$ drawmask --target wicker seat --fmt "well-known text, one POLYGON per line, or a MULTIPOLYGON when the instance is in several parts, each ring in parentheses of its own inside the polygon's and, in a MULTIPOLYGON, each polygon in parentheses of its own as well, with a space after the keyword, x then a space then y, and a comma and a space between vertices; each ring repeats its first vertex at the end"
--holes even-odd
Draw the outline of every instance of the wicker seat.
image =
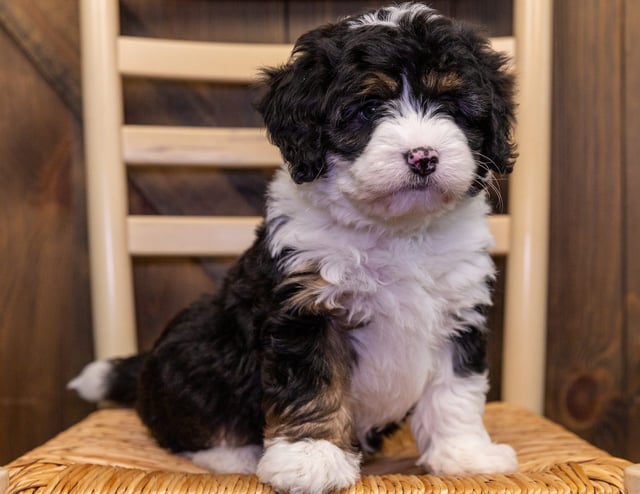
MULTIPOLYGON (((10 493, 90 492, 101 493, 220 493, 239 494, 272 492, 269 486, 260 484, 255 476, 229 475, 212 475, 182 458, 170 454, 158 447, 132 410, 114 409, 98 411, 52 440, 8 465, 11 482, 10 493)), ((520 469, 516 474, 461 477, 439 477, 417 473, 413 466, 417 453, 409 431, 402 429, 388 440, 380 454, 365 465, 361 481, 344 492, 364 494, 369 493, 536 493, 615 493, 624 491, 624 470, 629 461, 612 457, 553 423, 517 406, 503 403, 492 403, 487 406, 485 421, 492 438, 513 445, 519 455, 520 469)))
MULTIPOLYGON (((117 3, 110 0, 80 0, 83 25, 83 70, 93 296, 96 358, 126 355, 136 351, 130 255, 235 255, 250 242, 257 218, 151 218, 128 215, 125 163, 182 163, 192 166, 220 162, 227 166, 276 166, 279 156, 258 129, 188 129, 179 131, 171 127, 122 127, 121 75, 221 80, 227 83, 249 82, 256 65, 274 65, 284 60, 290 47, 283 45, 255 45, 175 42, 119 37, 117 3), (236 154, 262 157, 259 163, 234 162, 236 154), (163 246, 158 240, 177 238, 181 241, 163 246), (225 232, 218 244, 209 241, 225 232)), ((543 206, 547 199, 549 131, 550 0, 516 0, 516 58, 520 76, 519 163, 511 183, 509 215, 493 218, 491 225, 497 239, 496 253, 510 255, 507 279, 503 397, 506 402, 487 405, 485 422, 493 440, 513 445, 519 455, 519 472, 509 475, 486 475, 463 477, 439 477, 425 474, 414 466, 417 452, 409 431, 403 428, 385 442, 382 452, 365 464, 361 480, 347 491, 355 493, 592 493, 640 492, 636 466, 607 454, 530 410, 543 410, 546 279, 547 212, 543 206)), ((214 475, 158 447, 132 410, 103 408, 65 432, 0 469, 0 492, 19 493, 248 493, 273 492, 254 476, 214 475)), ((502 47, 512 48, 512 40, 501 40, 502 47)))

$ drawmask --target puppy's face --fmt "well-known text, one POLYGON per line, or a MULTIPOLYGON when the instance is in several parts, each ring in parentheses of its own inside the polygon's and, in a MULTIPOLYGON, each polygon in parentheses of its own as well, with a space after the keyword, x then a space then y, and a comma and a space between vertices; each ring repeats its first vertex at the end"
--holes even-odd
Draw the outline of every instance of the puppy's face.
POLYGON ((511 172, 514 156, 511 128, 513 120, 512 79, 505 71, 506 59, 492 50, 486 38, 470 27, 455 23, 421 4, 404 4, 397 7, 382 9, 309 32, 297 41, 291 60, 285 66, 265 71, 267 91, 259 105, 272 141, 279 147, 295 183, 323 182, 346 197, 356 208, 367 215, 387 219, 435 213, 482 189, 489 172, 506 173, 511 172))

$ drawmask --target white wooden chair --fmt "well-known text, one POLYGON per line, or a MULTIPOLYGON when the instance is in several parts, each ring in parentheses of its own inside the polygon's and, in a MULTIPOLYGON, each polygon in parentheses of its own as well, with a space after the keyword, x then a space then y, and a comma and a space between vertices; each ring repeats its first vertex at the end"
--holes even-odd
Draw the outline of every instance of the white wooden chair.
MULTIPOLYGON (((264 130, 260 128, 199 128, 123 125, 122 76, 200 80, 244 84, 253 82, 260 67, 277 65, 287 60, 292 45, 190 42, 119 36, 117 7, 105 1, 82 2, 83 88, 86 162, 88 178, 88 196, 95 354, 98 359, 131 354, 136 352, 136 329, 132 288, 131 256, 206 256, 237 255, 250 245, 258 218, 133 216, 128 211, 126 167, 151 164, 179 164, 191 166, 277 167, 281 160, 279 151, 267 142, 264 130)), ((506 328, 504 398, 542 412, 544 392, 544 357, 546 322, 546 270, 540 268, 547 265, 548 211, 544 205, 548 204, 550 99, 550 38, 551 12, 550 1, 517 2, 515 30, 519 38, 530 37, 515 45, 513 37, 493 38, 495 48, 516 56, 520 93, 517 135, 520 158, 510 184, 509 214, 492 216, 490 223, 496 239, 495 254, 508 254, 506 301, 506 328)))
MULTIPOLYGON (((181 164, 196 166, 275 167, 280 161, 279 152, 266 141, 264 130, 256 128, 184 128, 123 125, 122 76, 208 80, 245 84, 252 81, 258 67, 280 64, 288 57, 291 46, 170 41, 119 36, 117 2, 109 0, 80 0, 81 5, 85 152, 87 171, 95 356, 102 359, 136 352, 136 329, 132 283, 131 256, 215 256, 240 254, 251 242, 258 217, 166 217, 129 215, 125 168, 146 164, 181 164)), ((514 54, 519 90, 517 139, 519 159, 510 183, 508 214, 491 217, 490 224, 496 238, 495 254, 507 255, 502 399, 510 405, 492 405, 487 415, 488 428, 506 442, 521 443, 521 472, 511 476, 453 479, 416 476, 373 477, 364 479, 357 489, 362 492, 467 491, 474 489, 490 492, 526 491, 537 492, 585 490, 622 491, 622 472, 629 462, 610 456, 532 413, 542 413, 544 401, 550 128, 552 0, 515 0, 514 37, 494 39, 495 48, 514 54)), ((154 447, 133 415, 121 410, 102 410, 49 443, 8 465, 10 493, 28 484, 49 492, 66 488, 78 493, 83 486, 120 492, 165 490, 170 493, 205 487, 212 492, 255 492, 262 489, 254 478, 198 474, 199 469, 154 447)), ((629 492, 640 492, 636 475, 628 475, 629 492)))

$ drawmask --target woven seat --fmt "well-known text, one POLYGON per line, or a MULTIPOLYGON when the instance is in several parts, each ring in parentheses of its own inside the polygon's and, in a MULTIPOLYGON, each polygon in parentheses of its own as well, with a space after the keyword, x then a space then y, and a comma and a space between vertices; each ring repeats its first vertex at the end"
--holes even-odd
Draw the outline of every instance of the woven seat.
MULTIPOLYGON (((140 422, 134 411, 125 409, 109 409, 95 412, 85 420, 7 466, 10 476, 9 493, 92 492, 97 494, 138 493, 211 493, 246 494, 273 492, 269 486, 259 483, 255 476, 210 474, 185 459, 171 454, 158 447, 140 422)), ((624 470, 630 463, 625 460, 613 457, 553 423, 520 407, 504 403, 492 403, 487 406, 485 421, 493 440, 512 444, 518 453, 520 467, 518 473, 507 475, 488 475, 465 477, 439 477, 420 473, 413 465, 418 454, 408 429, 403 429, 387 440, 381 453, 365 464, 361 481, 343 492, 362 493, 488 493, 613 493, 624 492, 624 470)))

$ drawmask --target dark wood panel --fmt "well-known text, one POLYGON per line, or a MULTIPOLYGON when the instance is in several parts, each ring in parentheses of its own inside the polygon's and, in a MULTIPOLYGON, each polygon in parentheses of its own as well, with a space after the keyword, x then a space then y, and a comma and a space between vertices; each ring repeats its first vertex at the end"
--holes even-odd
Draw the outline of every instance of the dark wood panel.
POLYGON ((600 446, 615 453, 623 453, 626 419, 622 393, 623 369, 622 357, 624 340, 623 326, 622 281, 623 264, 621 239, 623 235, 622 199, 622 114, 621 83, 622 65, 621 24, 623 17, 622 0, 565 0, 555 3, 553 122, 552 142, 551 229, 549 298, 547 409, 549 415, 600 446))
POLYGON ((625 372, 627 379, 627 387, 629 414, 626 438, 627 456, 640 463, 640 255, 640 167, 640 99, 637 92, 640 87, 640 52, 637 48, 640 44, 640 3, 635 0, 625 0, 625 22, 624 83, 625 131, 623 135, 625 147, 624 193, 625 229, 625 246, 624 269, 626 289, 626 318, 625 325, 627 358, 625 372))
POLYGON ((85 415, 90 408, 65 392, 65 382, 91 357, 90 316, 89 309, 86 246, 84 242, 84 207, 74 199, 81 173, 75 160, 77 136, 72 114, 5 32, 0 29, 0 110, 0 194, 2 201, 0 212, 0 358, 0 446, 0 465, 45 440, 85 415))
POLYGON ((45 0, 25 0, 17 2, 10 0, 0 0, 0 22, 38 72, 50 85, 78 118, 81 114, 81 97, 78 13, 76 2, 69 2, 45 0))
POLYGON ((513 30, 513 4, 512 0, 485 0, 481 1, 473 0, 456 0, 449 2, 451 10, 450 15, 454 17, 468 21, 475 24, 481 25, 486 27, 490 35, 495 36, 507 36, 512 34, 513 30))
POLYGON ((207 41, 250 42, 284 42, 285 38, 285 2, 281 0, 214 0, 165 0, 161 2, 145 0, 120 0, 122 23, 121 33, 129 35, 149 35, 168 38, 207 41))
POLYGON ((289 42, 293 42, 302 34, 323 24, 335 22, 337 19, 389 4, 387 2, 372 0, 326 1, 328 0, 296 1, 289 1, 289 7, 287 27, 288 29, 287 37, 289 42))
MULTIPOLYGON (((324 0, 300 1, 292 0, 289 4, 289 10, 288 39, 293 42, 301 34, 323 23, 332 22, 339 18, 358 13, 369 9, 390 5, 392 1, 370 0, 330 1, 324 0)), ((447 15, 478 24, 486 27, 488 32, 494 36, 500 36, 509 35, 512 31, 512 0, 485 0, 481 2, 474 0, 436 0, 428 2, 428 5, 447 15)))

